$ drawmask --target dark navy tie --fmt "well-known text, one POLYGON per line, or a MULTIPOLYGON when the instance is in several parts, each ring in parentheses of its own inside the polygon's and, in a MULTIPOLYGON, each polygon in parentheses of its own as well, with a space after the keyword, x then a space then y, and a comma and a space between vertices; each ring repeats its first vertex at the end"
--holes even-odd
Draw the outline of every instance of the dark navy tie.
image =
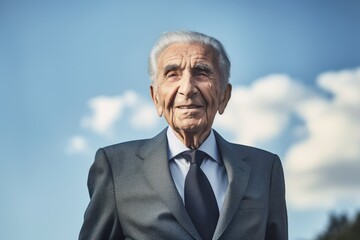
POLYGON ((200 235, 203 240, 211 240, 213 236, 218 220, 219 216, 219 211, 216 199, 212 188, 206 176, 200 167, 201 164, 206 155, 207 154, 199 150, 191 150, 182 153, 182 155, 185 159, 191 163, 190 168, 186 177, 185 182, 184 196, 186 209, 196 228, 200 235))

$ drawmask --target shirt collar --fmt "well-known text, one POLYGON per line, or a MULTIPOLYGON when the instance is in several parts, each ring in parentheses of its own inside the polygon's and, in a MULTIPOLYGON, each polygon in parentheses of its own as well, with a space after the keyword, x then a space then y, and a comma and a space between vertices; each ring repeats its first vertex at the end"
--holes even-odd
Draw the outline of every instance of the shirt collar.
MULTIPOLYGON (((183 152, 186 151, 191 150, 181 142, 176 136, 174 132, 171 127, 168 127, 167 131, 168 147, 168 158, 169 160, 173 158, 183 152)), ((221 164, 221 159, 217 145, 215 136, 212 129, 209 135, 206 140, 202 143, 198 149, 201 150, 209 155, 212 159, 221 164)))

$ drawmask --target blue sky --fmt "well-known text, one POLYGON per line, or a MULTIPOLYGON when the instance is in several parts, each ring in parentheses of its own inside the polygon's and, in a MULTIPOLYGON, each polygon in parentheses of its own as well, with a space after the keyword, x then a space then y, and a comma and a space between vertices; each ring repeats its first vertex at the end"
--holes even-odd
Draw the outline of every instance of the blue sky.
POLYGON ((360 173, 360 154, 358 148, 360 141, 359 117, 360 95, 360 3, 356 1, 274 1, 267 3, 256 1, 127 1, 23 1, 1 0, 0 5, 0 70, 1 92, 0 144, 2 152, 0 173, 1 179, 0 239, 76 239, 82 223, 83 214, 89 200, 86 186, 87 174, 97 148, 114 143, 134 139, 152 137, 166 125, 155 116, 149 94, 149 79, 147 73, 147 58, 154 41, 164 31, 187 29, 203 32, 219 39, 225 45, 232 62, 231 80, 234 90, 229 108, 216 122, 214 127, 230 141, 258 146, 279 154, 284 164, 287 186, 290 240, 311 239, 325 228, 329 212, 345 212, 351 214, 360 209, 360 173))

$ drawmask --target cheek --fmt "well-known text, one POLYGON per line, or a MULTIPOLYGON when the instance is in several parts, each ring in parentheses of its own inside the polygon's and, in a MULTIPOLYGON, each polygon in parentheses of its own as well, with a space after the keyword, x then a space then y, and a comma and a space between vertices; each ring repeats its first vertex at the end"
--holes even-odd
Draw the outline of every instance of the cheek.
POLYGON ((164 84, 161 88, 162 103, 166 111, 172 108, 174 101, 175 97, 177 93, 178 86, 170 85, 168 85, 164 84))
POLYGON ((216 110, 219 103, 219 96, 220 94, 217 87, 212 83, 207 83, 202 90, 202 95, 203 93, 204 98, 208 105, 208 108, 216 108, 216 110))

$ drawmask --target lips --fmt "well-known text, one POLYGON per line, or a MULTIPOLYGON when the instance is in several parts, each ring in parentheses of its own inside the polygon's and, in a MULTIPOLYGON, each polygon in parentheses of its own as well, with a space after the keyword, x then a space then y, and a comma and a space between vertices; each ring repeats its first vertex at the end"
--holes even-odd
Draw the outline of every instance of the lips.
POLYGON ((181 106, 177 106, 177 108, 182 109, 195 109, 200 108, 203 106, 195 105, 179 105, 181 106))

